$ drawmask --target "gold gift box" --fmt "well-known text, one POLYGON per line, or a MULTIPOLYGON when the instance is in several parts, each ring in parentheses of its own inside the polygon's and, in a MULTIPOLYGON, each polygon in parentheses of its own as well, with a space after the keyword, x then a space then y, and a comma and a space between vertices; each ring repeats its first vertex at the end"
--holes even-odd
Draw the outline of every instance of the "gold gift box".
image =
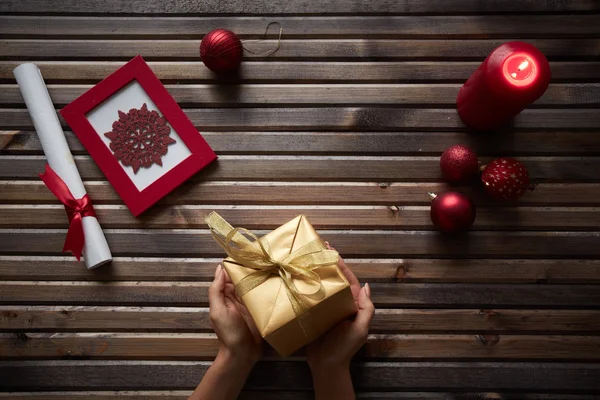
MULTIPOLYGON (((348 281, 336 263, 317 267, 312 270, 320 279, 324 293, 319 300, 301 294, 297 296, 304 305, 301 312, 294 305, 283 278, 274 273, 267 274, 266 280, 244 294, 242 299, 263 338, 281 355, 289 355, 313 341, 341 321, 356 313, 356 305, 348 281)), ((272 260, 283 262, 286 258, 309 244, 328 253, 333 253, 325 247, 315 230, 304 215, 300 215, 259 239, 269 248, 272 260)), ((245 260, 228 257, 223 264, 234 285, 238 285, 243 279, 258 271, 244 266, 245 260)), ((301 278, 294 276, 292 286, 302 293, 314 293, 314 285, 301 278)), ((215 212, 206 219, 215 236, 215 230, 210 222, 211 218, 220 217, 215 212)), ((334 252, 334 260, 339 256, 334 252)))

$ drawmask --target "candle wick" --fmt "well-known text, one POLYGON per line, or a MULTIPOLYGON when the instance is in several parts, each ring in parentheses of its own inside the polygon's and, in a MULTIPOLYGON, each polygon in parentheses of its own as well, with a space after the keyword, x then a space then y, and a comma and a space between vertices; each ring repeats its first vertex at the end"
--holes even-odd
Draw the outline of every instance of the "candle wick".
POLYGON ((527 60, 523 61, 518 67, 517 72, 519 72, 523 69, 527 67, 528 67, 529 63, 527 60))

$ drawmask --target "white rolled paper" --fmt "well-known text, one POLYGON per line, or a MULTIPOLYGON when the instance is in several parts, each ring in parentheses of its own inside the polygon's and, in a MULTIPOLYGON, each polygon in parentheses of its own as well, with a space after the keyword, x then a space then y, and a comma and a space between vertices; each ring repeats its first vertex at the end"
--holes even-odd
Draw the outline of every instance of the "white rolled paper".
MULTIPOLYGON (((49 165, 66 184, 75 198, 80 199, 85 195, 86 191, 69 148, 63 131, 41 73, 37 66, 31 62, 17 66, 13 72, 16 79, 41 143, 49 165)), ((83 256, 88 269, 96 268, 111 261, 112 256, 106 240, 98 221, 95 217, 85 216, 82 220, 85 242, 83 250, 83 256)))

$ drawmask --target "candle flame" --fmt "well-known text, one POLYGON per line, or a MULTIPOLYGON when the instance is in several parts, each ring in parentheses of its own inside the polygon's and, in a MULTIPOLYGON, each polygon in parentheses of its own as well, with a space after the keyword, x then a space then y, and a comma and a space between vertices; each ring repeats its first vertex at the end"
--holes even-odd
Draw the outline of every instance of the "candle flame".
POLYGON ((519 72, 528 67, 529 63, 526 59, 525 61, 524 61, 518 66, 518 70, 519 72))

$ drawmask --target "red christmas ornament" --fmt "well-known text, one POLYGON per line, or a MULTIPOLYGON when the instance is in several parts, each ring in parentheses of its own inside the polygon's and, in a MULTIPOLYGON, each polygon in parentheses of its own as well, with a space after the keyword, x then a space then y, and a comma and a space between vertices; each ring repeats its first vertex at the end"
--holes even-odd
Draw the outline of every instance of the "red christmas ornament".
POLYGON ((226 73, 231 72, 239 68, 242 59, 243 49, 241 41, 237 35, 229 30, 221 29, 215 29, 204 36, 200 45, 200 55, 203 62, 209 69, 216 73, 226 73))
POLYGON ((523 164, 513 158, 498 158, 485 166, 481 178, 487 193, 492 197, 498 200, 503 200, 507 201, 516 200, 524 194, 528 188, 530 182, 527 170, 523 164))
POLYGON ((477 156, 473 150, 465 146, 459 145, 454 145, 444 151, 440 159, 440 165, 442 174, 445 180, 451 183, 462 183, 467 181, 476 175, 479 169, 479 161, 477 156))
POLYGON ((438 195, 431 193, 432 202, 430 212, 431 220, 437 229, 445 233, 452 233, 467 230, 474 223, 476 215, 476 210, 475 206, 467 196, 461 193, 455 192, 448 192, 438 195))

